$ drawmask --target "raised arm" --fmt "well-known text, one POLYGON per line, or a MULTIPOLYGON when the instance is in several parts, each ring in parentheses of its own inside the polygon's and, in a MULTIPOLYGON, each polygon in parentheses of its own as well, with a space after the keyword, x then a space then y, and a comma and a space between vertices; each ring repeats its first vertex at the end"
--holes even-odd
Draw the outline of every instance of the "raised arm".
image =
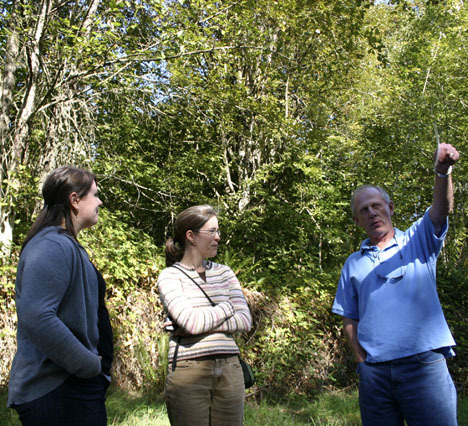
POLYGON ((440 233, 448 215, 453 210, 453 190, 451 170, 453 165, 459 160, 459 152, 450 144, 441 143, 435 154, 435 177, 433 201, 429 214, 437 235, 440 233))

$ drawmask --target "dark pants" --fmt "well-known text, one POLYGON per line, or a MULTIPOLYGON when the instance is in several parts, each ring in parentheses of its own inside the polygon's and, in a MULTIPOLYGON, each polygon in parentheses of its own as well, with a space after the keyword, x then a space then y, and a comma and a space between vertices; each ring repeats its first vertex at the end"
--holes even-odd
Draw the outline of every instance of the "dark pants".
POLYGON ((361 363, 358 368, 359 376, 359 387, 362 422, 364 426, 403 426, 405 419, 408 426, 457 426, 456 392, 453 382, 449 373, 444 355, 436 351, 428 351, 420 354, 387 362, 377 363, 361 363))
POLYGON ((107 426, 107 416, 105 404, 105 394, 110 382, 103 376, 101 375, 90 379, 81 379, 71 376, 59 387, 45 395, 35 400, 19 405, 13 407, 18 413, 23 426, 107 426))

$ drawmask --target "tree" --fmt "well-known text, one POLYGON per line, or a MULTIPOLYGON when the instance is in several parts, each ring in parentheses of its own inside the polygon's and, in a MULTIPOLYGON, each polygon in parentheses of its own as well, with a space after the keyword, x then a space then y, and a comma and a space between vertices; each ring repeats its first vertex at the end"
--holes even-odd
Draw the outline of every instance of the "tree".
POLYGON ((125 77, 117 78, 147 56, 149 44, 158 45, 158 40, 148 39, 148 28, 160 3, 156 1, 143 2, 131 7, 125 2, 91 0, 90 2, 45 0, 33 2, 19 0, 6 3, 2 17, 2 52, 5 59, 2 70, 2 93, 0 101, 0 133, 2 148, 0 171, 1 196, 0 215, 0 243, 7 254, 12 240, 16 214, 23 209, 26 217, 30 208, 18 190, 26 187, 25 182, 29 183, 29 196, 48 173, 57 166, 66 163, 89 166, 93 160, 96 142, 94 137, 95 117, 102 112, 98 110, 99 97, 107 90, 117 92, 123 84, 129 84, 125 77))
POLYGON ((22 181, 32 176, 40 177, 63 162, 79 162, 89 150, 89 141, 85 141, 80 132, 85 130, 89 110, 83 102, 83 86, 76 83, 77 69, 72 57, 77 51, 69 48, 70 35, 59 31, 56 23, 69 15, 74 26, 81 18, 81 24, 73 36, 89 37, 91 20, 96 11, 98 4, 98 0, 90 1, 86 17, 80 16, 81 9, 65 6, 57 6, 52 0, 43 0, 34 5, 24 2, 12 2, 7 10, 5 20, 8 26, 6 34, 5 61, 3 69, 0 128, 2 146, 1 171, 0 241, 7 252, 12 241, 15 216, 19 206, 18 193, 22 181), (57 59, 57 53, 65 51, 69 53, 57 59), (31 171, 33 163, 38 169, 31 171))
POLYGON ((109 176, 110 203, 118 205, 120 199, 131 207, 131 212, 122 211, 123 216, 131 215, 132 223, 148 223, 145 212, 165 212, 163 223, 190 201, 209 199, 226 208, 226 214, 237 217, 267 199, 271 190, 260 196, 252 191, 268 179, 268 170, 277 169, 308 154, 320 156, 325 140, 332 130, 330 118, 339 107, 335 100, 349 82, 346 76, 361 47, 356 41, 366 8, 371 3, 290 1, 281 3, 238 1, 227 5, 207 1, 195 3, 170 2, 171 12, 165 16, 171 21, 160 24, 166 28, 173 28, 171 49, 164 50, 164 66, 153 66, 156 75, 137 93, 141 100, 130 98, 139 106, 130 112, 114 96, 106 103, 109 116, 115 117, 114 134, 104 122, 100 132, 102 143, 99 148, 104 161, 111 156, 117 160, 102 169, 104 174, 109 176), (125 186, 120 185, 122 176, 132 177, 125 186), (129 199, 122 196, 128 192, 135 194, 129 199), (129 189, 136 182, 140 189, 129 189), (122 111, 126 118, 118 123, 122 111))

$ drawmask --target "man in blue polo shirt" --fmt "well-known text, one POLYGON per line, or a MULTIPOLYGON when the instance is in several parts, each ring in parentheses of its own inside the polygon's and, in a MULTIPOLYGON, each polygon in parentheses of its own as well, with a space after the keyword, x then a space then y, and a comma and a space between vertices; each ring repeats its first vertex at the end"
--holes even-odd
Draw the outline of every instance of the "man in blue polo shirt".
POLYGON ((452 166, 460 158, 457 150, 451 144, 440 144, 435 156, 435 171, 434 196, 432 206, 404 232, 393 227, 392 220, 394 206, 387 193, 380 187, 369 185, 360 186, 353 194, 351 201, 353 220, 364 229, 368 237, 361 245, 360 250, 349 256, 343 267, 332 311, 343 316, 344 334, 358 363, 360 408, 363 426, 403 426, 406 419, 408 426, 457 426, 456 411, 456 391, 446 365, 446 358, 455 355, 451 347, 455 344, 442 310, 436 289, 436 262, 443 245, 448 226, 447 216, 453 207, 452 166))

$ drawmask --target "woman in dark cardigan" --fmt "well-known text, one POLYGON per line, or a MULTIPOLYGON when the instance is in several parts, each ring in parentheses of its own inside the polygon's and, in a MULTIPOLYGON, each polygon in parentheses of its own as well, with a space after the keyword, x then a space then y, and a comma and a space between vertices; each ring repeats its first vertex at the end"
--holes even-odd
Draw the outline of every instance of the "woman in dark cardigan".
POLYGON ((90 261, 86 252, 77 239, 79 232, 96 224, 98 220, 98 210, 102 203, 98 196, 95 176, 90 172, 66 166, 55 170, 47 178, 43 186, 44 207, 29 232, 23 245, 18 266, 16 281, 16 304, 18 320, 17 339, 17 352, 13 361, 10 377, 8 405, 17 410, 23 426, 93 425, 102 426, 107 424, 105 404, 105 394, 110 382, 110 368, 113 356, 112 331, 105 303, 105 284, 101 275, 90 261))

